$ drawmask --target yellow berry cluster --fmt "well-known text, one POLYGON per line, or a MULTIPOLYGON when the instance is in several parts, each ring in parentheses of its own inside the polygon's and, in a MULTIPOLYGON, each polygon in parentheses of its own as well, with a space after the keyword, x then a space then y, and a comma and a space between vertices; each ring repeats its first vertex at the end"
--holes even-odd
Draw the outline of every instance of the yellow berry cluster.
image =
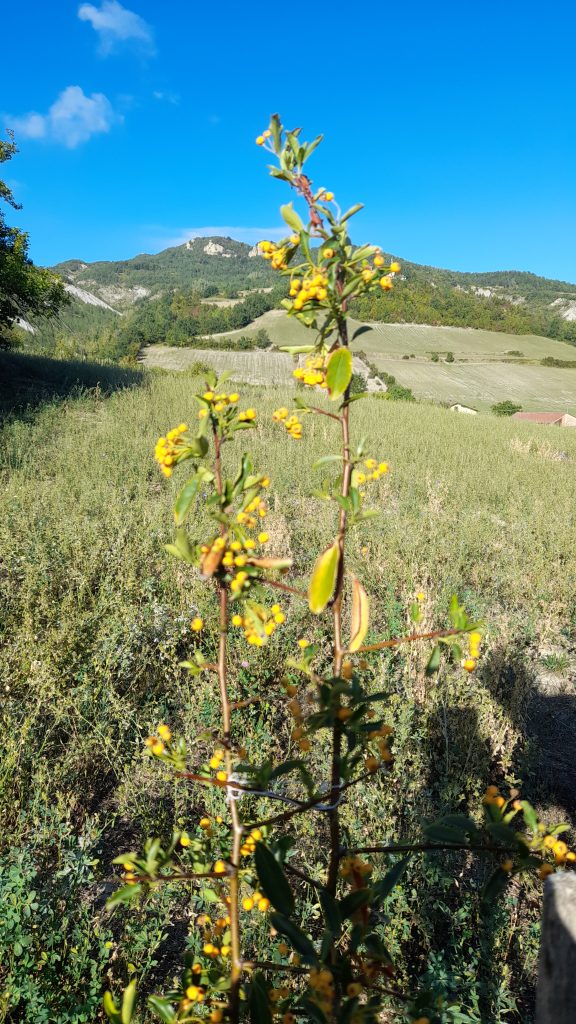
POLYGON ((213 753, 209 761, 210 768, 216 772, 216 779, 220 782, 226 782, 227 778, 227 773, 222 767, 222 763, 224 759, 224 751, 220 748, 216 748, 213 753))
POLYGON ((286 246, 278 246, 274 243, 269 241, 260 241, 259 248, 264 258, 271 262, 272 268, 278 270, 285 269, 287 265, 286 260, 288 254, 288 250, 286 246))
POLYGON ((271 131, 267 128, 263 133, 256 138, 256 144, 260 146, 264 145, 266 141, 271 135, 271 131))
POLYGON ((203 929, 203 936, 205 940, 203 947, 203 953, 212 959, 214 959, 219 956, 226 957, 230 956, 231 948, 227 942, 221 942, 222 937, 226 938, 225 934, 228 930, 230 926, 230 916, 222 917, 213 922, 208 915, 204 914, 197 919, 196 924, 203 929))
POLYGON ((364 461, 364 466, 368 471, 367 473, 362 469, 355 468, 353 478, 354 484, 360 486, 373 481, 378 481, 381 477, 389 472, 389 465, 385 462, 377 463, 376 459, 370 458, 364 461))
POLYGON ((244 615, 236 614, 232 616, 232 624, 237 627, 243 628, 245 638, 249 644, 260 647, 265 645, 268 638, 272 636, 278 626, 284 623, 286 617, 280 606, 276 604, 271 607, 270 612, 266 609, 259 605, 250 607, 251 615, 244 615))
POLYGON ((288 408, 282 407, 274 411, 272 418, 277 422, 281 422, 293 439, 301 440, 302 435, 302 424, 295 413, 289 415, 288 408))
POLYGON ((327 288, 328 280, 325 274, 319 272, 312 276, 307 276, 301 279, 297 278, 293 278, 290 287, 289 296, 294 299, 292 308, 298 311, 302 310, 305 305, 312 302, 324 302, 328 297, 328 292, 327 288))
MULTIPOLYGON (((304 735, 303 718, 303 710, 301 704, 295 699, 291 699, 287 705, 287 709, 294 719, 295 725, 291 733, 291 737, 297 744, 301 751, 306 752, 311 749, 311 741, 304 735)), ((301 646, 301 641, 298 642, 301 646)))
POLYGON ((248 856, 253 854, 255 850, 257 842, 261 841, 262 837, 261 829, 255 828, 250 833, 239 850, 242 856, 248 856))
POLYGON ((151 735, 144 741, 147 748, 156 756, 162 755, 166 749, 166 744, 170 742, 172 734, 170 728, 165 724, 159 724, 157 731, 157 735, 151 735))
MULTIPOLYGON (((489 785, 486 790, 481 801, 485 805, 494 805, 500 809, 503 808, 506 802, 505 798, 500 794, 497 786, 493 785, 489 785)), ((521 809, 520 801, 517 801, 518 807, 517 809, 521 809)))
POLYGON ((270 901, 259 892, 256 891, 250 896, 245 897, 242 901, 242 906, 245 911, 249 912, 256 908, 262 913, 265 913, 270 907, 270 901))
POLYGON ((393 286, 392 276, 399 273, 401 269, 400 264, 394 261, 390 265, 386 274, 382 276, 378 277, 378 273, 385 267, 385 261, 381 253, 377 253, 374 257, 372 266, 366 260, 362 265, 361 275, 364 282, 369 284, 376 279, 383 291, 391 290, 393 286))
POLYGON ((342 859, 339 869, 341 877, 351 880, 357 887, 361 887, 365 878, 369 876, 373 870, 373 866, 357 856, 350 856, 342 859))
MULTIPOLYGON (((554 855, 555 861, 557 866, 568 865, 576 865, 576 853, 570 850, 565 842, 552 835, 546 835, 543 840, 543 847, 554 855)), ((541 864, 537 872, 540 879, 544 881, 549 875, 555 872, 555 867, 550 863, 546 862, 541 864)))
POLYGON ((478 658, 480 653, 481 635, 479 632, 471 632, 469 635, 469 656, 461 661, 461 665, 466 671, 471 672, 476 668, 478 658))
POLYGON ((331 1011, 335 996, 335 992, 334 979, 331 971, 326 968, 312 968, 309 974, 308 981, 309 986, 312 992, 312 1000, 327 1017, 331 1015, 331 1011))
POLYGON ((293 371, 293 376, 307 386, 314 387, 318 386, 323 388, 327 388, 326 377, 326 363, 324 357, 318 356, 316 357, 310 357, 306 359, 304 367, 299 367, 293 371))
POLYGON ((229 406, 234 405, 239 401, 239 394, 235 392, 229 394, 223 393, 215 393, 210 389, 201 396, 205 401, 209 403, 209 408, 203 407, 198 414, 199 419, 203 419, 208 415, 209 411, 218 414, 226 410, 229 406))
POLYGON ((156 443, 155 450, 155 459, 159 463, 162 473, 167 477, 172 476, 172 466, 177 460, 179 455, 183 454, 186 446, 182 436, 188 430, 188 426, 184 422, 177 427, 169 431, 165 437, 160 437, 156 443))

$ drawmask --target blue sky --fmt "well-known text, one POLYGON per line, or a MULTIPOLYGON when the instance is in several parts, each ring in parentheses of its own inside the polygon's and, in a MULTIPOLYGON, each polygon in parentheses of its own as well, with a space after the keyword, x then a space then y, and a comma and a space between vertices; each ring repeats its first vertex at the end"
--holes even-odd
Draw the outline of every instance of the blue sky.
POLYGON ((197 0, 73 2, 66 0, 21 0, 3 12, 3 84, 0 96, 0 128, 14 127, 20 153, 1 170, 24 208, 8 218, 30 232, 32 258, 48 265, 67 258, 120 259, 155 251, 198 233, 225 233, 251 242, 279 227, 278 206, 287 199, 283 186, 267 178, 265 156, 253 141, 276 109, 289 126, 302 125, 307 138, 323 131, 326 139, 309 167, 316 184, 332 189, 343 206, 362 200, 367 206, 355 221, 354 240, 376 242, 395 254, 418 262, 464 270, 521 269, 576 282, 576 81, 573 71, 576 9, 572 3, 494 2, 358 4, 201 3, 197 0))

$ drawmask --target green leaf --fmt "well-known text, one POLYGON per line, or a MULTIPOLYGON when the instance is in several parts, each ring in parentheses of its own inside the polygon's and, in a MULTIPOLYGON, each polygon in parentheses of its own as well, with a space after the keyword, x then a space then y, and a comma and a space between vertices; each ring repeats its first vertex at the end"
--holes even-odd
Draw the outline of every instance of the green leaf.
POLYGON ((338 902, 340 913, 343 919, 349 917, 362 907, 369 903, 372 893, 371 888, 360 888, 349 893, 338 902))
POLYGON ((342 918, 338 903, 327 890, 322 888, 319 892, 319 898, 325 921, 328 929, 331 933, 333 937, 339 936, 342 925, 342 918))
POLYGON ((261 842, 257 842, 255 853, 255 866, 262 889, 265 895, 276 909, 286 916, 290 916, 294 911, 294 898, 288 881, 281 866, 270 849, 261 842))
POLYGON ((316 950, 312 942, 298 926, 279 912, 273 912, 270 916, 270 921, 272 925, 276 930, 287 938, 295 950, 309 962, 315 962, 317 958, 316 950))
POLYGON ((144 886, 141 882, 136 884, 123 886, 117 890, 110 896, 106 902, 107 909, 110 909, 117 905, 124 904, 128 904, 141 895, 144 890, 144 886))
POLYGON ((148 1005, 153 1012, 166 1024, 170 1024, 178 1018, 176 1012, 168 999, 155 996, 150 996, 148 999, 148 1005))
POLYGON ((183 487, 178 496, 174 508, 174 517, 177 526, 182 526, 190 509, 192 503, 198 491, 200 482, 199 477, 194 477, 183 487))
POLYGON ((538 817, 532 805, 527 800, 522 800, 521 803, 526 823, 532 832, 537 832, 538 824, 538 817))
POLYGON ((122 1024, 121 1016, 119 1011, 116 1006, 110 991, 106 991, 103 998, 103 1010, 110 1021, 114 1024, 122 1024))
POLYGON ((345 392, 350 382, 352 375, 352 354, 348 349, 343 347, 335 350, 330 357, 328 361, 326 373, 326 381, 330 394, 331 400, 336 400, 345 392))
POLYGON ((379 879, 374 885, 373 888, 376 895, 376 900, 378 903, 385 899, 399 883, 408 865, 410 857, 408 856, 399 861, 385 873, 383 879, 379 879))
POLYGON ((364 333, 372 331, 373 327, 369 325, 364 324, 357 328, 352 336, 352 341, 364 333))
POLYGON ((374 392, 364 391, 362 392, 358 392, 352 395, 344 402, 343 401, 343 406, 352 404, 352 403, 367 397, 374 397, 374 392))
POLYGON ((312 468, 316 469, 326 464, 334 462, 341 462, 343 458, 342 455, 328 455, 321 458, 314 462, 312 468))
POLYGON ((364 588, 356 576, 352 576, 353 595, 352 599, 351 620, 351 637, 348 649, 351 653, 357 651, 361 646, 366 636, 369 625, 369 619, 370 603, 369 598, 364 588))
POLYGON ((340 555, 339 544, 335 541, 318 557, 310 580, 308 596, 310 610, 315 614, 321 613, 326 607, 333 593, 336 584, 340 555))
POLYGON ((272 1024, 272 1016, 265 982, 262 974, 255 974, 252 979, 250 989, 248 1001, 251 1024, 272 1024))
POLYGON ((287 225, 294 231, 300 233, 305 231, 305 227, 300 217, 293 208, 293 203, 289 203, 280 207, 280 212, 287 225))
POLYGON ((483 890, 481 898, 481 904, 488 905, 494 902, 499 895, 503 892, 507 885, 509 877, 508 873, 504 872, 498 867, 492 874, 488 880, 483 890))
POLYGON ((285 346, 279 347, 278 351, 287 353, 293 355, 302 354, 306 354, 311 352, 315 350, 315 345, 301 345, 299 346, 285 346))
POLYGON ((136 1000, 137 988, 136 979, 133 979, 126 988, 124 992, 120 1017, 121 1017, 121 1024, 130 1024, 132 1017, 136 1000))
POLYGON ((353 205, 349 210, 348 209, 340 219, 340 223, 343 223, 347 220, 353 216, 363 208, 364 204, 361 203, 353 205))
POLYGON ((437 644, 433 650, 426 666, 425 675, 430 676, 437 672, 440 666, 441 656, 441 650, 437 644))
POLYGON ((187 446, 195 457, 203 457, 207 453, 209 446, 208 441, 205 436, 200 435, 187 442, 187 446))

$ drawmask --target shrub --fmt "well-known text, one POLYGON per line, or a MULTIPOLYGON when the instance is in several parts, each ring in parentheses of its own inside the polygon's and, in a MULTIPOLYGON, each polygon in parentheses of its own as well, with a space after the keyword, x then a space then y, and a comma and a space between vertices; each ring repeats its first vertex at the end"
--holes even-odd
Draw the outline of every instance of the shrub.
MULTIPOLYGON (((291 280, 286 312, 317 332, 315 343, 305 347, 306 362, 293 373, 311 399, 296 396, 293 409, 276 408, 272 419, 297 444, 314 416, 335 432, 337 449, 314 464, 331 475, 318 495, 333 511, 329 543, 316 555, 307 588, 285 578, 294 561, 281 549, 268 555, 269 534, 262 528, 268 512, 270 477, 244 453, 235 469, 225 451, 233 440, 258 422, 255 408, 240 409, 239 396, 212 373, 195 398, 200 409, 194 430, 183 422, 158 440, 154 456, 166 478, 187 463, 188 477, 174 502, 175 537, 166 550, 181 563, 182 578, 197 570, 212 593, 217 617, 214 648, 199 614, 190 623, 196 640, 183 666, 196 684, 213 678, 221 702, 221 720, 189 743, 162 721, 145 743, 149 753, 171 777, 201 786, 205 809, 199 822, 183 821, 173 835, 146 840, 143 850, 119 855, 124 882, 108 905, 130 904, 168 883, 192 887, 198 917, 181 977, 165 995, 149 997, 149 1008, 164 1022, 203 1020, 268 1024, 278 1012, 286 1024, 295 1020, 375 1023, 394 1007, 415 1023, 463 1019, 457 999, 444 1005, 443 993, 453 984, 442 977, 443 962, 429 960, 422 983, 407 992, 394 975, 389 937, 402 941, 394 929, 394 912, 409 895, 399 886, 413 855, 440 855, 432 892, 418 891, 418 906, 429 900, 451 925, 445 903, 436 896, 454 882, 454 856, 478 854, 493 864, 483 894, 483 913, 498 916, 497 896, 514 876, 537 870, 542 877, 576 857, 558 837, 563 825, 546 832, 530 804, 489 785, 480 807, 418 822, 418 835, 397 841, 382 835, 355 843, 348 826, 369 787, 391 789, 401 826, 410 803, 411 765, 394 780, 394 729, 391 723, 389 678, 383 691, 373 686, 375 658, 402 645, 430 644, 424 674, 431 679, 449 662, 468 673, 475 671, 481 644, 479 625, 453 596, 444 627, 429 630, 424 620, 425 593, 418 592, 398 619, 409 631, 396 634, 393 621, 374 625, 364 572, 354 576, 348 569, 351 531, 364 531, 380 503, 389 465, 371 453, 366 441, 351 441, 352 374, 347 315, 348 300, 378 289, 388 293, 399 267, 371 245, 353 249, 345 225, 358 206, 341 216, 325 188, 315 192, 302 168, 320 140, 305 144, 275 117, 259 140, 280 162, 274 175, 288 182, 304 204, 306 224, 290 203, 281 212, 291 233, 279 243, 260 243, 273 268, 291 280), (310 615, 280 678, 267 677, 262 691, 242 700, 230 691, 230 632, 234 631, 263 656, 277 631, 286 627, 286 595, 306 603, 310 615), (245 749, 245 716, 262 701, 274 707, 279 731, 290 721, 290 757, 273 758, 259 748, 245 749), (304 837, 310 837, 312 852, 302 855, 304 837)), ((108 992, 103 1007, 112 1024, 131 1024, 136 996, 134 980, 124 991, 121 1008, 108 992)), ((478 934, 480 908, 470 909, 465 886, 460 914, 478 934)), ((415 729, 398 709, 398 729, 415 729)))
POLYGON ((511 416, 522 410, 522 406, 517 404, 510 400, 504 400, 504 401, 491 405, 491 410, 495 415, 503 417, 504 416, 511 416))

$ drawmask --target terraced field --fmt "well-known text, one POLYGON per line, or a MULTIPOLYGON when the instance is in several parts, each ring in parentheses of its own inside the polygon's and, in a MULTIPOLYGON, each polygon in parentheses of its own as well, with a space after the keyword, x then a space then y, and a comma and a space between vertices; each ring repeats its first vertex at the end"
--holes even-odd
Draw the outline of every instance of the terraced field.
POLYGON ((400 384, 411 387, 416 397, 452 404, 458 402, 482 411, 488 409, 492 404, 508 399, 523 406, 525 411, 557 411, 576 413, 576 369, 561 369, 530 365, 513 365, 495 362, 475 363, 434 363, 427 361, 389 359, 380 355, 373 355, 373 359, 379 368, 395 376, 400 384))
MULTIPOLYGON (((461 403, 486 412, 493 404, 509 398, 528 411, 567 411, 576 414, 576 370, 540 366, 540 360, 547 356, 567 360, 576 359, 576 348, 565 343, 537 336, 517 336, 473 329, 414 325, 373 324, 352 345, 357 350, 364 350, 379 369, 395 376, 399 383, 411 388, 416 397, 442 403, 461 403), (448 350, 454 354, 454 362, 446 363, 442 357, 448 350), (433 352, 440 352, 440 362, 432 362, 430 357, 433 352), (522 356, 512 357, 510 352, 521 352, 522 356)), ((170 348, 161 345, 149 346, 145 351, 143 360, 146 366, 183 370, 200 361, 207 362, 220 372, 230 368, 234 380, 255 384, 292 384, 293 359, 286 354, 275 352, 230 352, 221 347, 224 339, 253 334, 263 326, 276 346, 311 343, 312 334, 280 309, 265 313, 247 328, 206 339, 207 349, 170 348)), ((352 320, 351 331, 362 325, 352 320)))
MULTIPOLYGON (((456 359, 480 361, 512 358, 509 352, 521 352, 524 359, 539 360, 548 356, 566 360, 576 359, 576 348, 563 342, 532 335, 520 336, 468 328, 404 324, 391 324, 375 323, 370 325, 370 330, 360 336, 354 346, 369 353, 384 353, 393 357, 411 356, 428 357, 434 350, 442 354, 452 350, 456 359)), ((244 335, 248 336, 265 327, 274 345, 304 344, 310 341, 309 331, 281 310, 272 310, 262 315, 248 327, 222 335, 213 335, 210 341, 225 337, 235 338, 244 335)), ((355 330, 361 323, 351 320, 351 330, 355 330)))
POLYGON ((294 366, 294 359, 285 353, 261 351, 234 352, 221 349, 190 349, 157 345, 146 347, 143 353, 142 363, 149 368, 159 368, 169 370, 186 370, 201 362, 209 365, 219 373, 230 371, 232 380, 255 385, 263 384, 294 385, 292 374, 294 366))

